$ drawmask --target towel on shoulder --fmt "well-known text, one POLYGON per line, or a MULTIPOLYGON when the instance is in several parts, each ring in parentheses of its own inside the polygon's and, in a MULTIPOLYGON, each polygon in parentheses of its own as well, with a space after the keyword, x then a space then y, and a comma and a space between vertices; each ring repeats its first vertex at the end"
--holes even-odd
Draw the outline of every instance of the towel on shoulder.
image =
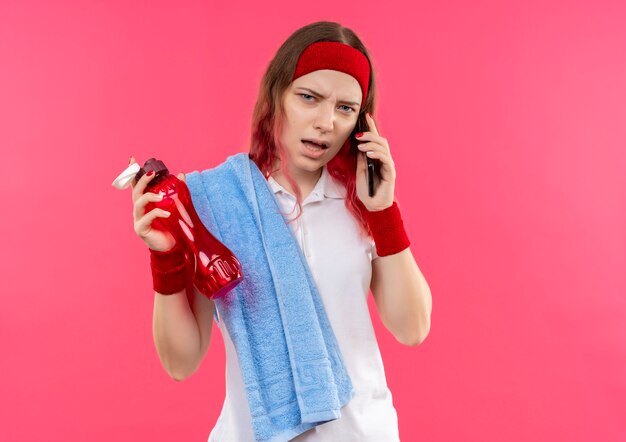
POLYGON ((287 224, 268 182, 246 152, 228 157, 220 166, 200 172, 195 171, 185 175, 195 210, 205 226, 236 255, 241 264, 244 277, 241 283, 223 297, 215 300, 216 307, 236 349, 250 408, 255 439, 259 441, 287 441, 315 426, 339 418, 343 407, 353 396, 353 387, 337 342, 306 260, 291 229, 287 224))

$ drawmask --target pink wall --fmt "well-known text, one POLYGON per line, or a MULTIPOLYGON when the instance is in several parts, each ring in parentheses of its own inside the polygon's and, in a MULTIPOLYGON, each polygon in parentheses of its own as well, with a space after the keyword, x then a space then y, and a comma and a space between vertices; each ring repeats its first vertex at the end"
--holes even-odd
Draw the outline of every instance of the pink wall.
POLYGON ((373 54, 380 89, 379 130, 389 141, 398 172, 397 189, 414 254, 431 287, 434 305, 431 334, 419 348, 402 347, 373 316, 404 441, 626 441, 626 332, 626 236, 626 8, 623 1, 591 1, 372 2, 251 2, 247 5, 195 1, 165 2, 3 0, 0 6, 0 140, 4 173, 0 268, 3 291, 0 311, 1 377, 0 439, 7 441, 55 440, 74 441, 205 441, 217 418, 224 395, 224 350, 218 329, 201 370, 180 384, 170 379, 160 365, 151 335, 152 295, 146 247, 133 233, 130 192, 115 191, 110 184, 132 154, 141 161, 151 156, 163 157, 176 173, 213 167, 233 153, 246 151, 251 113, 262 72, 282 41, 297 28, 314 20, 336 20, 359 32, 373 54))

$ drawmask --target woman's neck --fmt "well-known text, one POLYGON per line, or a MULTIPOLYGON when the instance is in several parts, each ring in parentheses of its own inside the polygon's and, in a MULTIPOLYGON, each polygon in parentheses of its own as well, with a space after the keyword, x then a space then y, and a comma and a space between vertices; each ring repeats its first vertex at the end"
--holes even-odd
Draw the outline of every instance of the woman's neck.
MULTIPOLYGON (((308 196, 315 187, 321 176, 323 168, 319 168, 316 172, 300 171, 300 174, 290 170, 288 170, 300 188, 303 200, 308 196)), ((280 185, 293 195, 296 193, 282 172, 279 170, 271 175, 280 185)))

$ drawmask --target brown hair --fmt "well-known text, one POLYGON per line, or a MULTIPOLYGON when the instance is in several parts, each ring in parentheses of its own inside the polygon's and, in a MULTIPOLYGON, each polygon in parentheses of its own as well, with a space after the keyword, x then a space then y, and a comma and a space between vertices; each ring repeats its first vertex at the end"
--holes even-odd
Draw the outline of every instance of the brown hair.
POLYGON ((284 112, 281 99, 291 83, 299 57, 303 50, 314 42, 331 41, 339 42, 352 46, 364 54, 370 62, 370 77, 367 97, 360 110, 354 131, 336 155, 327 165, 329 174, 344 185, 347 191, 345 205, 357 220, 362 235, 370 235, 369 228, 362 214, 365 208, 356 195, 355 177, 357 156, 360 152, 356 146, 358 142, 353 135, 367 127, 365 112, 374 113, 376 94, 375 77, 370 57, 367 50, 361 41, 352 30, 334 22, 320 21, 305 26, 297 30, 283 43, 270 63, 262 79, 256 104, 253 112, 250 149, 249 155, 267 179, 273 172, 271 168, 278 157, 280 170, 291 185, 296 195, 298 214, 294 220, 302 214, 301 206, 302 198, 300 189, 286 167, 286 152, 280 141, 281 125, 284 112))

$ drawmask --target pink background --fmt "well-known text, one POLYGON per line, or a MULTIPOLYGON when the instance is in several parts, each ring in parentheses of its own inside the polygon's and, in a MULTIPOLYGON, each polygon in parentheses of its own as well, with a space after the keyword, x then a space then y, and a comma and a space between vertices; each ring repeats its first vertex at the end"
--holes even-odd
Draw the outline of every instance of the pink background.
POLYGON ((2 149, 4 199, 0 230, 2 301, 1 311, 0 439, 7 441, 53 440, 90 441, 204 441, 215 423, 224 397, 224 349, 218 329, 201 369, 181 384, 171 380, 161 366, 152 341, 152 293, 146 248, 133 232, 131 191, 119 192, 109 185, 133 154, 141 163, 150 156, 163 158, 174 172, 200 170, 217 165, 229 155, 248 150, 249 123, 261 75, 280 44, 298 27, 317 20, 333 20, 355 29, 372 52, 379 83, 378 126, 389 142, 397 169, 397 191, 415 257, 433 292, 432 330, 423 345, 412 348, 397 343, 372 311, 403 441, 626 441, 626 235, 626 6, 622 1, 336 2, 164 2, 3 0, 0 4, 0 145, 2 149))

